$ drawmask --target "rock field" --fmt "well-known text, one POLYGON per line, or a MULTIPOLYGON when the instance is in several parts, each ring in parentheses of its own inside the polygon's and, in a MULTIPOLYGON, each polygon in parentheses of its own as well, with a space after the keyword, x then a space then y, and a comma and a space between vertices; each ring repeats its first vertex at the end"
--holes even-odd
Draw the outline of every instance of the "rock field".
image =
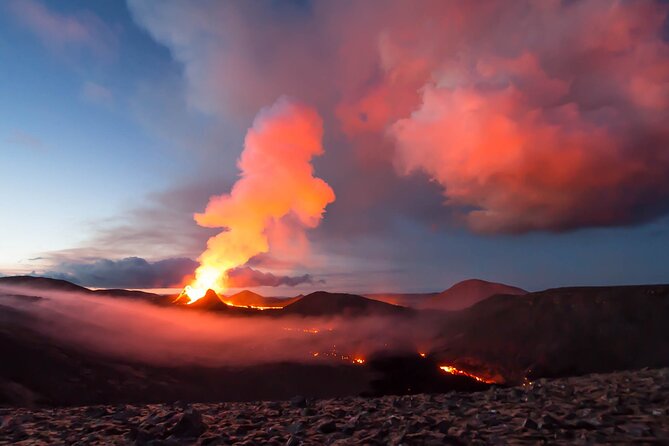
POLYGON ((340 444, 400 445, 483 444, 669 444, 669 369, 639 370, 532 382, 522 387, 508 388, 493 388, 485 392, 381 397, 372 399, 356 397, 316 400, 297 396, 288 401, 241 403, 191 404, 186 403, 33 409, 15 408, 0 408, 0 444, 87 445, 179 445, 186 444, 209 445, 240 444, 307 445, 340 444))

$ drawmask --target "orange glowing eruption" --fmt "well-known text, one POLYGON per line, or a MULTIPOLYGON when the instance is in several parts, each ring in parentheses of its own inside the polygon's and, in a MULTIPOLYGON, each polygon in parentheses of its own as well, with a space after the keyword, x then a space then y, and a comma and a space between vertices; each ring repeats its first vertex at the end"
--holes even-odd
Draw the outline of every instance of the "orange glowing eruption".
POLYGON ((209 288, 220 294, 226 290, 227 271, 243 265, 256 255, 268 252, 272 246, 291 246, 297 244, 286 241, 305 240, 302 230, 318 226, 328 204, 334 201, 335 195, 327 183, 313 175, 312 157, 323 154, 322 139, 322 121, 316 110, 281 97, 273 106, 260 110, 246 136, 243 151, 238 162, 240 177, 229 193, 211 198, 204 212, 195 215, 195 220, 200 226, 212 228, 224 228, 222 232, 208 240, 206 249, 199 258, 200 266, 196 269, 194 281, 184 288, 182 295, 187 295, 190 305, 203 297, 209 288))
POLYGON ((445 365, 438 368, 443 371, 449 374, 454 375, 459 375, 468 377, 480 382, 489 384, 493 384, 494 381, 486 379, 456 368, 453 366, 445 365))
POLYGON ((284 308, 281 306, 267 306, 245 305, 241 305, 235 304, 229 301, 224 301, 225 304, 231 306, 242 308, 246 308, 251 309, 263 311, 266 310, 279 310, 284 308))
POLYGON ((212 289, 218 293, 221 293, 225 288, 222 278, 224 274, 215 268, 203 266, 200 266, 196 271, 196 279, 192 284, 185 287, 179 297, 186 295, 189 300, 186 304, 191 304, 204 297, 208 289, 212 289))

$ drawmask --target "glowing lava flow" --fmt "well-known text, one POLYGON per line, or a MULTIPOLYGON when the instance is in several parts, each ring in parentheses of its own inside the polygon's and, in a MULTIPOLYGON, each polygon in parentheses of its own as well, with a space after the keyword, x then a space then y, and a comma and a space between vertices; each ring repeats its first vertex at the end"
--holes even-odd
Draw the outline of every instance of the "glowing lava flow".
POLYGON ((494 381, 488 380, 477 376, 467 372, 448 365, 439 366, 440 370, 452 375, 456 375, 465 376, 473 379, 479 382, 490 384, 494 384, 494 381))
POLYGON ((265 306, 245 305, 241 305, 235 304, 229 301, 224 301, 225 305, 241 308, 243 308, 259 310, 263 311, 264 310, 280 310, 284 308, 281 306, 265 306))

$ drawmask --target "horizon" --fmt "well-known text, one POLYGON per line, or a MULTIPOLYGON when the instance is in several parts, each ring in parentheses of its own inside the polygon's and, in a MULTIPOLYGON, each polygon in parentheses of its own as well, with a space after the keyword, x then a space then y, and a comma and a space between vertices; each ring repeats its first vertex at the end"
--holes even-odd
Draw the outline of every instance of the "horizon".
MULTIPOLYGON (((563 286, 559 286, 536 289, 529 289, 517 284, 495 282, 477 278, 467 278, 451 284, 441 289, 423 291, 409 290, 385 290, 368 292, 344 289, 332 289, 325 287, 319 288, 317 287, 305 290, 287 289, 294 290, 294 294, 282 294, 276 291, 276 287, 243 287, 227 288, 223 294, 216 292, 221 297, 227 297, 245 291, 250 291, 264 297, 289 299, 318 292, 353 294, 363 296, 369 296, 400 295, 409 295, 438 294, 464 282, 472 281, 480 281, 519 288, 529 293, 533 293, 564 288, 594 288, 648 286, 660 286, 669 285, 669 282, 645 283, 622 283, 594 284, 582 284, 576 283, 563 286)), ((180 293, 184 290, 180 287, 164 287, 162 288, 118 288, 129 291, 139 291, 161 295, 172 295, 180 293)), ((0 277, 31 277, 53 279, 51 276, 29 275, 0 275, 0 277)), ((91 290, 106 290, 115 288, 95 287, 82 285, 63 279, 56 279, 66 281, 91 290)))

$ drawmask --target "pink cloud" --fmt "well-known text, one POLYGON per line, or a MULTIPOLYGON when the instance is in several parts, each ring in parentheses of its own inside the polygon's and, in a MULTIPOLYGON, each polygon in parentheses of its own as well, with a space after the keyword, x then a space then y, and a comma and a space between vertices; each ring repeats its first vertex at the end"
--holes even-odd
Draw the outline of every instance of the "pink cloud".
POLYGON ((86 101, 95 104, 106 106, 112 105, 114 98, 113 93, 105 86, 90 81, 86 81, 81 88, 81 97, 86 101))
POLYGON ((117 43, 115 33, 98 17, 93 13, 85 11, 74 14, 65 14, 50 9, 38 1, 32 0, 12 0, 9 4, 9 9, 20 24, 35 34, 45 46, 57 50, 62 50, 71 46, 86 48, 97 55, 103 57, 108 57, 114 53, 117 43))
MULTIPOLYGON (((153 7, 131 1, 131 10, 157 39, 169 45, 186 68, 191 104, 214 115, 229 116, 238 112, 245 117, 282 94, 290 94, 318 107, 325 120, 326 132, 343 142, 339 150, 330 150, 324 160, 347 168, 341 177, 383 178, 375 172, 391 164, 401 177, 418 171, 442 186, 445 206, 462 216, 462 222, 474 231, 512 233, 537 230, 560 231, 584 227, 627 225, 648 221, 669 212, 669 130, 669 46, 662 36, 668 6, 656 1, 445 2, 441 1, 397 2, 313 2, 307 12, 286 7, 277 15, 249 4, 215 4, 198 10, 176 2, 153 7), (356 154, 341 164, 350 146, 356 154)), ((357 191, 337 194, 368 202, 359 208, 366 209, 389 184, 370 184, 362 189, 356 181, 357 191)), ((338 181, 339 187, 352 187, 353 181, 338 181)))

